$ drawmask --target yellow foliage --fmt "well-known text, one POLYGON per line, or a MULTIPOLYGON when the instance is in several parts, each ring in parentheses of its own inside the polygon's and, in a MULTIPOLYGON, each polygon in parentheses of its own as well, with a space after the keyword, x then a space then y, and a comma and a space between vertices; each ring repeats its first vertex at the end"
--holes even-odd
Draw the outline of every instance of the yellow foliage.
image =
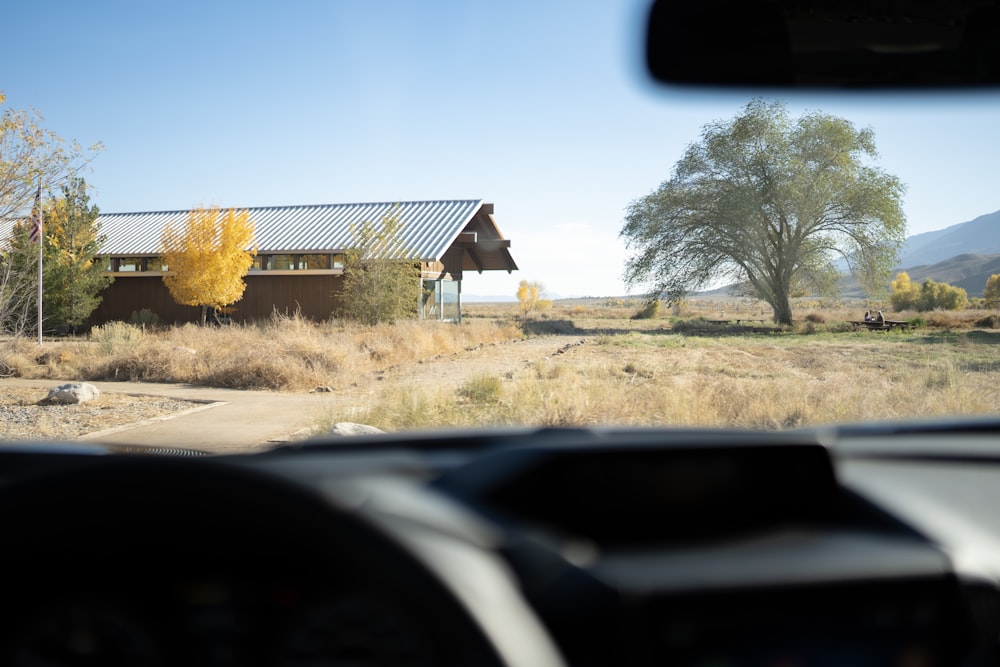
POLYGON ((906 271, 902 271, 890 282, 890 301, 893 307, 897 311, 915 309, 920 296, 920 286, 912 282, 906 271))
POLYGON ((241 300, 245 288, 244 277, 251 267, 257 251, 254 239, 254 225, 249 216, 249 212, 230 209, 220 213, 219 207, 192 209, 184 228, 176 229, 168 225, 161 238, 161 258, 168 271, 163 279, 174 300, 180 304, 216 308, 222 308, 241 300))
POLYGON ((987 306, 995 308, 1000 304, 1000 274, 992 274, 987 281, 984 290, 984 300, 987 306))
POLYGON ((521 316, 525 317, 536 308, 543 287, 537 282, 530 282, 526 280, 521 280, 516 295, 519 301, 521 316))

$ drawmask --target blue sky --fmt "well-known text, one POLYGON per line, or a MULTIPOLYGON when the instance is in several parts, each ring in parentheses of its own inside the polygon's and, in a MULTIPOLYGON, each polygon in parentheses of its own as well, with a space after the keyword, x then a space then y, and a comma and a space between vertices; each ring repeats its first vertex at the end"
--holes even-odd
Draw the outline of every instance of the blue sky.
MULTIPOLYGON (((707 121, 734 116, 750 98, 749 94, 660 90, 646 81, 640 67, 641 27, 646 1, 343 0, 127 1, 32 0, 5 10, 4 68, 0 83, 11 107, 38 109, 46 126, 67 139, 105 144, 85 178, 96 188, 92 198, 104 212, 189 208, 197 205, 252 206, 446 198, 482 198, 496 205, 496 218, 522 271, 466 276, 466 294, 512 296, 520 278, 541 281, 552 296, 621 294, 625 250, 618 236, 625 207, 669 177, 672 166, 707 121)), ((893 97, 783 96, 794 115, 808 108, 834 113, 875 130, 883 166, 909 185, 905 205, 911 234, 943 228, 1000 209, 996 165, 1000 136, 1000 94, 949 97, 939 95, 893 97)))

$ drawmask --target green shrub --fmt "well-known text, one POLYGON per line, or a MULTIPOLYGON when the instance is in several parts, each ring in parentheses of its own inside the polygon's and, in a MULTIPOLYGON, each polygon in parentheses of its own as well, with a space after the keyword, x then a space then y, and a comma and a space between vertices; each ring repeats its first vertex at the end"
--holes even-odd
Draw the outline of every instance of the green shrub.
POLYGON ((154 326, 158 324, 160 320, 159 316, 148 308, 144 308, 138 311, 132 311, 131 315, 129 319, 130 324, 141 326, 142 328, 154 326))
POLYGON ((661 307, 661 302, 655 299, 646 303, 638 312, 633 315, 631 319, 635 320, 648 319, 654 319, 659 315, 661 307))

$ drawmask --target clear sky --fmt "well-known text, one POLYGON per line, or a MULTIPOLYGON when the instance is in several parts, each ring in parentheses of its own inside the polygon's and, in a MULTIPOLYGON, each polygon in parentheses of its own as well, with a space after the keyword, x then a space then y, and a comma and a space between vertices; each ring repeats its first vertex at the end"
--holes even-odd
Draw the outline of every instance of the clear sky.
MULTIPOLYGON (((641 69, 641 32, 647 0, 503 0, 237 0, 31 0, 6 7, 1 85, 10 107, 38 109, 49 129, 85 144, 101 141, 105 147, 85 176, 96 189, 91 199, 105 212, 182 209, 205 203, 229 207, 476 197, 491 202, 520 272, 466 275, 465 294, 513 296, 519 279, 540 280, 551 296, 623 294, 624 247, 618 235, 628 203, 657 187, 706 122, 734 116, 749 99, 749 94, 664 91, 648 83, 641 69)), ((783 96, 794 115, 806 109, 835 113, 875 130, 882 166, 909 185, 905 205, 911 234, 943 228, 1000 209, 996 167, 1000 142, 1000 93, 945 100, 942 94, 891 98, 783 96)))

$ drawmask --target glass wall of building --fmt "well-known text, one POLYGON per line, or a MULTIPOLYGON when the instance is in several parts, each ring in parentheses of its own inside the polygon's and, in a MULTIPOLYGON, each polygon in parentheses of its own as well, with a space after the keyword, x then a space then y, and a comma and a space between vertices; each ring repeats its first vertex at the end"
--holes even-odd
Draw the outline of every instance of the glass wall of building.
POLYGON ((420 310, 420 318, 427 319, 453 321, 457 322, 461 320, 461 282, 446 280, 425 280, 422 283, 420 310))

